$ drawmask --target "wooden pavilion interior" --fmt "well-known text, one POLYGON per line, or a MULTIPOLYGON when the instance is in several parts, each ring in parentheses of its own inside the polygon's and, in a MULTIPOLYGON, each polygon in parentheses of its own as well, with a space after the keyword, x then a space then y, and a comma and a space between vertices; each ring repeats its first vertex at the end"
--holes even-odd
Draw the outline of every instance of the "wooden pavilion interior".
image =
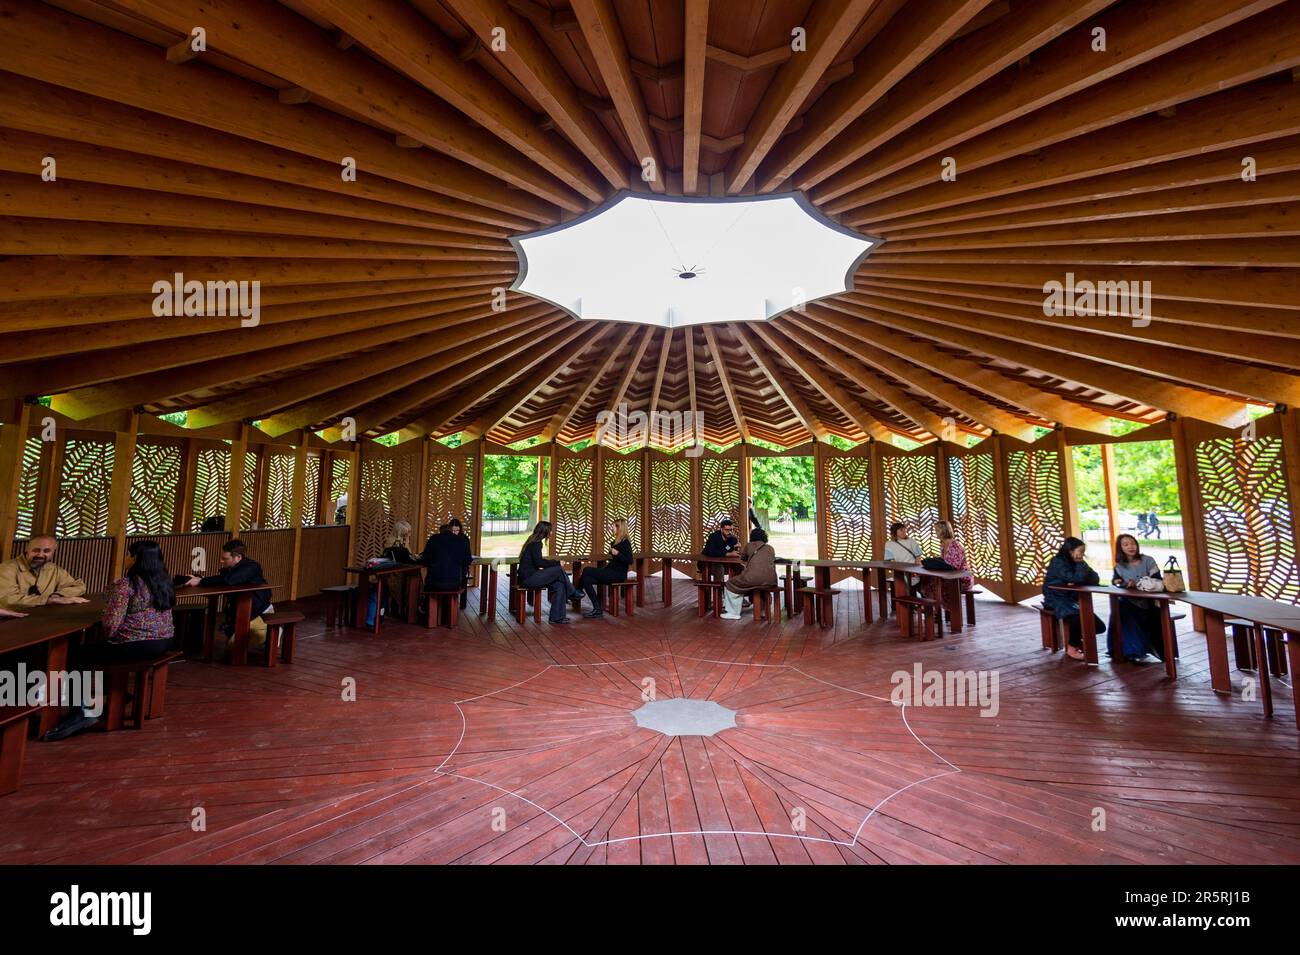
POLYGON ((58 538, 56 562, 100 593, 122 574, 132 541, 157 539, 173 570, 217 565, 223 543, 241 538, 274 586, 275 609, 302 611, 292 664, 240 667, 191 657, 171 664, 165 713, 138 728, 26 745, 21 787, 0 799, 0 863, 1271 863, 1300 861, 1300 732, 1292 717, 1300 593, 1300 238, 1300 2, 1292 0, 208 0, 0 0, 0 540, 16 559, 34 534, 58 538), (798 192, 832 223, 877 240, 843 291, 762 320, 673 326, 591 319, 515 289, 521 263, 510 238, 576 222, 620 195, 731 199, 798 192), (1282 623, 1217 686, 1223 631, 1197 606, 1177 621, 1177 679, 1160 666, 1090 665, 1044 649, 1035 599, 1062 540, 1080 534, 1073 452, 1100 445, 1114 529, 1116 446, 1169 441, 1177 474, 1188 590, 1271 600, 1282 623), (844 565, 830 627, 777 611, 761 622, 700 616, 690 581, 707 533, 729 516, 747 540, 751 461, 778 455, 814 459, 817 558, 849 564, 882 560, 891 523, 907 521, 928 556, 938 554, 935 521, 952 522, 982 593, 969 626, 936 640, 907 639, 844 565), (601 555, 618 519, 627 519, 645 591, 634 612, 561 626, 511 610, 511 580, 475 576, 455 628, 388 619, 378 636, 338 618, 325 598, 409 522, 414 551, 452 515, 482 554, 486 458, 536 457, 552 555, 601 555), (916 669, 998 674, 997 710, 895 705, 891 675, 916 669), (158 282, 260 283, 260 315, 158 310, 158 282), (735 712, 735 726, 712 735, 663 734, 632 717, 652 695, 714 702, 735 712), (693 446, 595 441, 603 412, 701 416, 693 446), (1117 309, 1045 307, 1052 285, 1138 290, 1117 309), (679 584, 665 601, 662 556, 679 584))

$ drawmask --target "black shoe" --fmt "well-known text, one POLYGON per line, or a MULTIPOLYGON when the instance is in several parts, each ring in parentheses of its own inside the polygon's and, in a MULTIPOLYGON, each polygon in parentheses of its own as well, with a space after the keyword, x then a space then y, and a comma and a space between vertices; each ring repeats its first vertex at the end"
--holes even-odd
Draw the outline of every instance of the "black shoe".
POLYGON ((49 731, 41 737, 42 741, 57 741, 77 734, 92 728, 99 722, 98 718, 84 715, 70 716, 53 729, 49 731))
POLYGON ((571 622, 566 615, 566 617, 556 620, 548 621, 552 624, 568 624, 571 622))
POLYGON ((603 609, 594 609, 583 614, 584 618, 591 619, 603 616, 603 609))

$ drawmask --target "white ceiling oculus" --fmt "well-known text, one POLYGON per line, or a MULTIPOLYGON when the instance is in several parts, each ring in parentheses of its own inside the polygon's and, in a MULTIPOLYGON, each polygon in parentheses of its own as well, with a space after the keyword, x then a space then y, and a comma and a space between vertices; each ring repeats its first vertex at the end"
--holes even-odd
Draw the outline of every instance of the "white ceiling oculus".
POLYGON ((800 193, 730 198, 656 198, 623 191, 595 210, 571 222, 511 238, 521 265, 512 288, 556 305, 582 319, 634 322, 669 327, 732 321, 762 321, 817 299, 851 290, 857 267, 879 240, 863 236, 826 218, 800 193))

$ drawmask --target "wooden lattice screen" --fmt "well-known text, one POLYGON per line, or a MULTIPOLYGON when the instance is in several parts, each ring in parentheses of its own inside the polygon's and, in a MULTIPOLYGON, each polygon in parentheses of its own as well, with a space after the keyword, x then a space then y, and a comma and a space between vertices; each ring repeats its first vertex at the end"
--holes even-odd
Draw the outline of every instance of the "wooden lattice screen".
MULTIPOLYGON (((328 508, 333 508, 336 502, 347 494, 352 472, 353 464, 351 458, 334 458, 331 463, 330 483, 326 498, 328 508)), ((337 522, 337 512, 332 512, 323 515, 323 523, 337 522)))
POLYGON ((41 480, 41 440, 36 437, 29 437, 24 445, 22 466, 19 483, 16 534, 18 538, 25 539, 33 533, 37 495, 41 480))
POLYGON ((368 444, 363 451, 357 518, 357 537, 356 558, 361 560, 380 555, 389 542, 396 521, 406 521, 416 528, 418 513, 419 470, 421 449, 418 442, 412 441, 391 448, 368 444))
POLYGON ((634 551, 641 551, 643 542, 641 513, 642 489, 642 459, 639 451, 626 455, 615 452, 606 452, 603 459, 603 540, 598 542, 597 551, 603 551, 604 542, 612 539, 614 531, 614 522, 621 518, 628 521, 631 543, 634 551))
POLYGON ((743 511, 741 505, 740 458, 717 456, 707 453, 699 458, 700 472, 701 520, 703 528, 707 531, 713 529, 723 517, 729 517, 739 525, 743 511))
POLYGON ((1284 416, 1271 416, 1256 423, 1256 435, 1248 440, 1241 433, 1199 424, 1193 442, 1196 479, 1193 483, 1199 498, 1205 560, 1209 571, 1208 589, 1229 593, 1251 594, 1294 603, 1300 602, 1300 579, 1293 528, 1293 502, 1288 491, 1283 441, 1279 430, 1284 416))
POLYGON ((132 461, 132 478, 129 493, 127 520, 127 533, 137 535, 158 535, 168 533, 173 529, 181 477, 183 450, 179 441, 151 441, 139 440, 132 461))
POLYGON ((1032 587, 1040 586, 1046 567, 1068 533, 1061 455, 1055 448, 1031 446, 1005 437, 1009 447, 1006 457, 1008 492, 1010 503, 1010 527, 1017 584, 1032 587))
POLYGON ((110 438, 70 437, 64 443, 63 463, 60 476, 55 533, 58 537, 99 537, 106 534, 108 522, 108 505, 115 446, 110 438))
POLYGON ((875 560, 872 520, 871 481, 871 459, 867 445, 849 452, 832 451, 819 458, 818 500, 826 512, 822 526, 826 535, 825 548, 827 559, 840 560, 875 560))
POLYGON ((295 526, 295 519, 292 511, 295 456, 292 452, 275 452, 268 455, 265 505, 262 524, 263 529, 286 529, 295 526))
POLYGON ((557 555, 582 555, 592 553, 595 547, 593 534, 594 482, 594 458, 596 449, 593 447, 576 454, 559 447, 553 459, 551 510, 553 526, 551 553, 557 555))
POLYGON ((650 522, 648 548, 656 553, 688 553, 692 551, 693 530, 691 520, 691 460, 680 453, 674 456, 651 450, 649 454, 650 480, 650 522))
POLYGON ((218 515, 225 516, 227 512, 227 499, 231 454, 228 448, 209 447, 199 450, 196 456, 190 529, 198 532, 207 518, 218 515))
POLYGON ((473 453, 458 452, 434 453, 429 456, 426 493, 426 535, 434 533, 439 526, 453 517, 460 519, 467 535, 472 533, 475 526, 473 511, 475 490, 477 459, 473 453))
POLYGON ((991 449, 985 449, 982 445, 965 451, 949 448, 947 456, 948 482, 951 505, 950 519, 958 540, 964 548, 971 568, 979 580, 990 583, 1002 582, 1002 549, 1000 541, 994 455, 991 449))
POLYGON ((304 527, 312 527, 321 523, 320 514, 321 480, 321 456, 316 453, 308 453, 305 459, 305 488, 303 504, 302 522, 304 527))
POLYGON ((940 517, 938 503, 938 466, 935 446, 930 445, 910 451, 904 451, 888 447, 882 448, 882 497, 886 540, 888 527, 897 522, 907 523, 914 538, 927 555, 937 555, 941 545, 934 531, 934 524, 940 517))

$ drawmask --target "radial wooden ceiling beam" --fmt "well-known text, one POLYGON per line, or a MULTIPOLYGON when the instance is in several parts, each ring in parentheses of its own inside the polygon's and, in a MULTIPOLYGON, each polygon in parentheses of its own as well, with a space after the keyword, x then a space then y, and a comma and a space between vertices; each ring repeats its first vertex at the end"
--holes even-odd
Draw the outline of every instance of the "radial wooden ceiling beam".
POLYGON ((493 55, 536 100, 555 125, 593 164, 610 185, 617 189, 626 188, 629 184, 626 158, 603 125, 584 105, 576 89, 544 38, 540 36, 528 17, 518 14, 506 0, 448 0, 448 4, 479 40, 490 45, 494 38, 493 30, 499 27, 505 30, 506 42, 501 50, 493 49, 493 55))
POLYGON ((667 172, 649 126, 645 104, 629 64, 630 56, 611 0, 575 0, 573 10, 605 86, 616 108, 620 121, 636 156, 644 178, 646 168, 653 169, 653 177, 648 182, 650 189, 658 194, 664 192, 667 172))
POLYGON ((659 406, 659 401, 676 329, 669 327, 662 330, 660 352, 648 410, 648 414, 653 417, 659 406))
POLYGON ((747 443, 751 440, 748 426, 743 415, 733 386, 725 364, 725 356, 718 346, 714 329, 706 323, 700 329, 706 343, 706 347, 716 370, 736 427, 741 440, 747 443))
POLYGON ((701 143, 709 11, 709 0, 685 0, 684 29, 685 34, 683 140, 683 192, 689 195, 699 191, 699 156, 701 143))
POLYGON ((574 386, 572 397, 564 402, 542 431, 543 440, 555 440, 575 413, 590 397, 637 332, 637 325, 629 324, 617 336, 615 343, 597 364, 584 385, 574 386))
POLYGON ((851 37, 875 0, 822 0, 810 9, 810 19, 805 28, 806 49, 798 51, 785 62, 766 91, 746 129, 744 142, 727 167, 724 177, 728 193, 737 194, 750 182, 762 161, 851 37))
POLYGON ((744 323, 736 323, 734 330, 742 345, 766 377, 779 397, 786 403, 800 423, 816 440, 825 441, 829 434, 827 427, 798 394, 792 384, 787 385, 778 371, 775 357, 767 352, 762 340, 748 331, 744 323))
MULTIPOLYGON (((555 206, 533 192, 501 190, 501 179, 458 159, 437 155, 416 155, 396 147, 384 131, 309 105, 290 109, 279 103, 276 92, 253 82, 213 70, 186 70, 182 84, 152 45, 40 4, 15 4, 7 9, 6 28, 0 31, 0 60, 8 71, 305 154, 334 163, 336 176, 343 156, 362 159, 362 172, 369 172, 544 222, 555 221, 555 206)), ((268 58, 274 60, 282 48, 277 42, 268 58)), ((479 130, 469 141, 491 136, 479 130)), ((266 35, 257 34, 255 42, 268 43, 266 35)))

